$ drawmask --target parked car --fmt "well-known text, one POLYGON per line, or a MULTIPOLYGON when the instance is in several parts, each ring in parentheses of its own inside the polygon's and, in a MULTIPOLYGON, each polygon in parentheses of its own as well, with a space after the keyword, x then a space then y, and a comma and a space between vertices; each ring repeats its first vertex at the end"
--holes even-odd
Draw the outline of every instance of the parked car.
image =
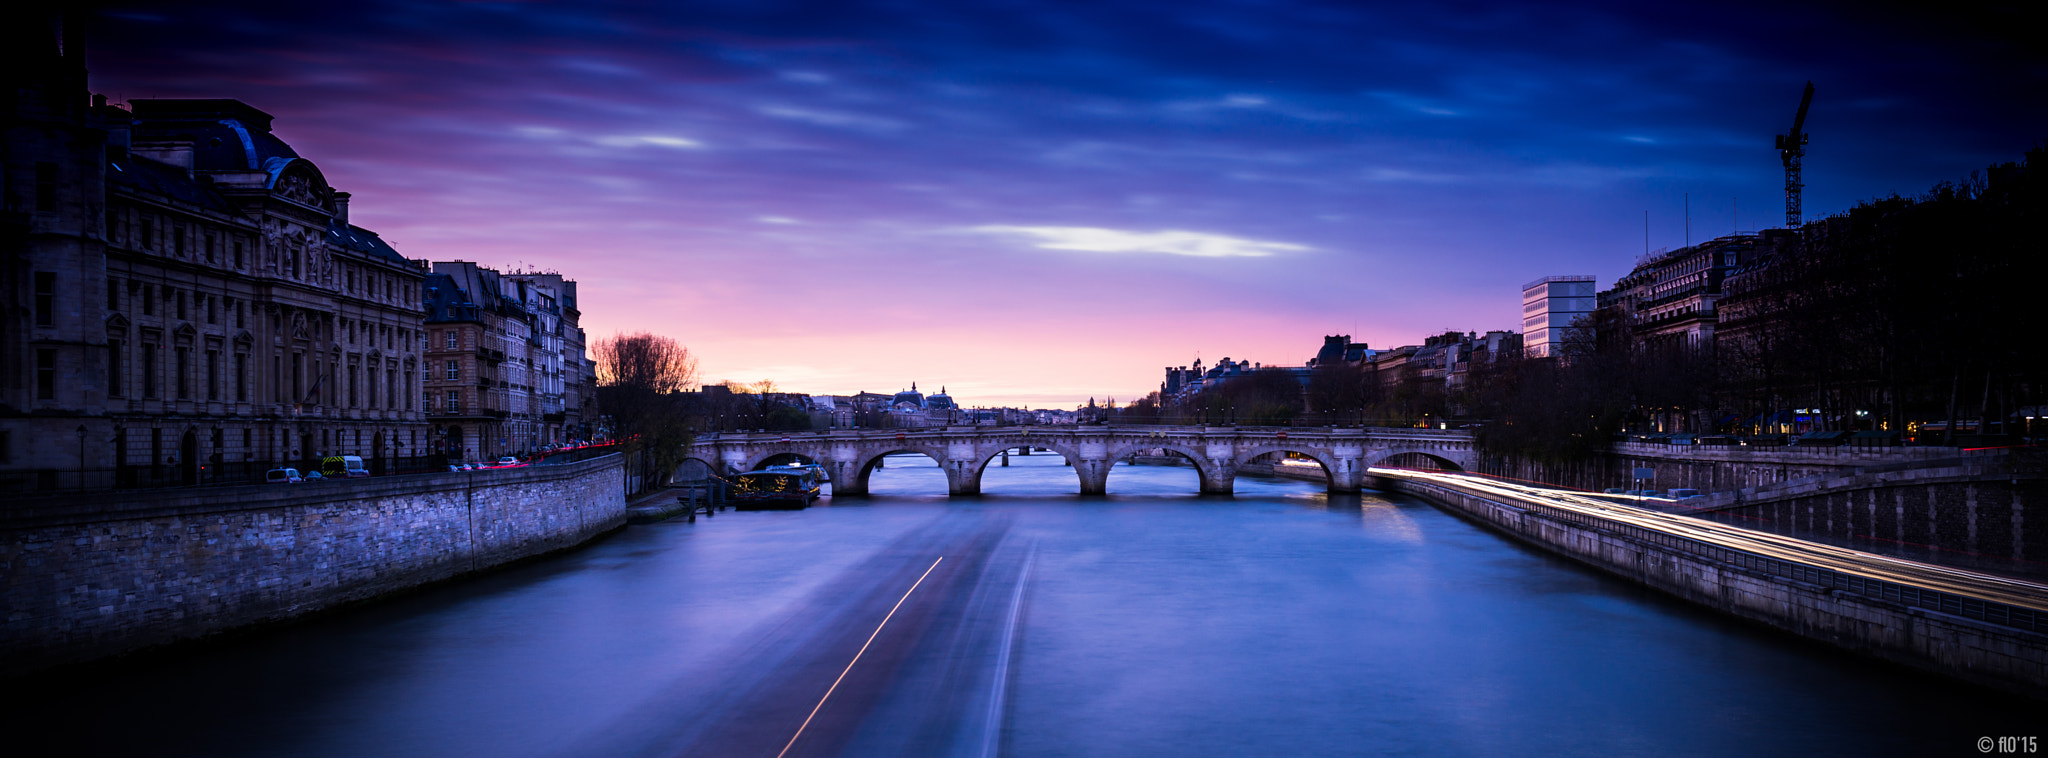
POLYGON ((300 483, 304 480, 295 468, 278 468, 267 471, 265 479, 266 483, 300 483))
POLYGON ((304 481, 309 482, 320 481, 326 478, 318 471, 307 471, 304 476, 304 481))
POLYGON ((1691 488, 1675 488, 1670 491, 1669 497, 1681 500, 1702 497, 1702 493, 1699 490, 1691 488))
POLYGON ((519 462, 517 458, 512 456, 503 456, 497 460, 496 466, 508 466, 517 465, 519 462))

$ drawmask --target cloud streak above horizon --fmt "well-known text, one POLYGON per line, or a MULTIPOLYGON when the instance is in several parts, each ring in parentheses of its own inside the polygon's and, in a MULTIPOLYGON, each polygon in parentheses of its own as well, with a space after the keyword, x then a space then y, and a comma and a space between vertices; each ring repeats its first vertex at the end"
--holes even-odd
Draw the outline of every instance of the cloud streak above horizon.
POLYGON ((1177 230, 1164 230, 1152 232, 1136 232, 1090 227, 984 225, 967 229, 972 232, 1002 235, 1016 235, 1033 239, 1032 246, 1040 249, 1114 253, 1160 254, 1205 258, 1242 257, 1267 257, 1277 253, 1311 250, 1308 246, 1288 243, 1245 239, 1226 235, 1177 230))

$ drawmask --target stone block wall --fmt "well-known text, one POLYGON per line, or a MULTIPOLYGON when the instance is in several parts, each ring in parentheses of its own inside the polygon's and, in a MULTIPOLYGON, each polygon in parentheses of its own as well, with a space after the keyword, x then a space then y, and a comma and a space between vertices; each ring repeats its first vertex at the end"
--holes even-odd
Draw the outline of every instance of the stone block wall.
POLYGON ((618 455, 564 465, 277 485, 106 493, 17 501, 0 508, 0 677, 274 621, 415 587, 584 542, 625 523, 624 478, 618 455))

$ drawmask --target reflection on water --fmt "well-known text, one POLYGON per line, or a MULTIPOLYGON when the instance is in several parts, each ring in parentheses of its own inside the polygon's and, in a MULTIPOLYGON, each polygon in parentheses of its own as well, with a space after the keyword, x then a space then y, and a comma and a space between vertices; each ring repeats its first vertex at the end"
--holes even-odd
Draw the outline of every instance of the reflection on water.
POLYGON ((1200 497, 1192 468, 1117 466, 1105 498, 1079 498, 1076 474, 1043 452, 988 469, 982 498, 946 499, 943 473, 923 457, 893 457, 872 481, 874 494, 796 512, 747 513, 628 529, 584 550, 325 619, 77 675, 65 687, 12 703, 3 726, 38 752, 143 755, 769 755, 792 743, 791 755, 1310 755, 1841 755, 1969 753, 1980 735, 2040 733, 2039 705, 1874 663, 1696 609, 1514 544, 1403 496, 1328 496, 1304 481, 1243 478, 1234 497, 1200 497))

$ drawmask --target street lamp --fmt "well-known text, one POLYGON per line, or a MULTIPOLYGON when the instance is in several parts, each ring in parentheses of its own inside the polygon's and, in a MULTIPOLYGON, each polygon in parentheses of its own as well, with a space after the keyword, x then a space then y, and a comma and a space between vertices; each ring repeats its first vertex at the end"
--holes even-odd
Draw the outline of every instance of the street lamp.
POLYGON ((75 429, 79 444, 79 462, 80 484, 81 490, 86 489, 85 456, 84 450, 85 446, 85 441, 88 431, 82 423, 75 429))

